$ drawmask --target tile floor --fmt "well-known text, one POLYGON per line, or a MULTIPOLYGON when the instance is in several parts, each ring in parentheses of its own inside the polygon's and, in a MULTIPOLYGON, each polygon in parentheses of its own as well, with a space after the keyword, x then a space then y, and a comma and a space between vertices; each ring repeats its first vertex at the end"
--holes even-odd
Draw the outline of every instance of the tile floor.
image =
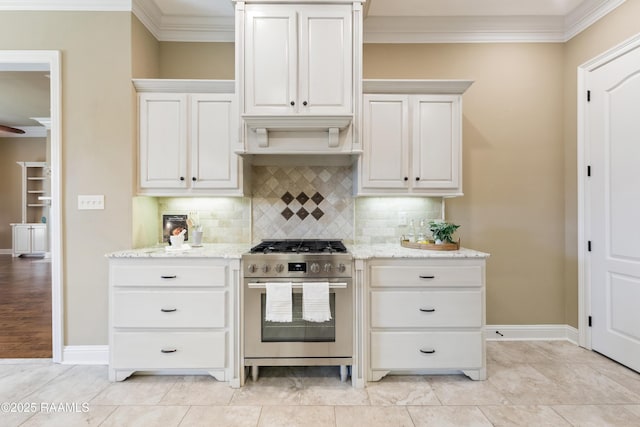
POLYGON ((54 365, 47 361, 29 360, 0 360, 0 426, 173 426, 367 426, 550 426, 640 426, 640 375, 596 354, 562 341, 488 342, 488 381, 474 382, 461 375, 431 376, 389 376, 377 383, 370 383, 366 389, 355 389, 339 382, 337 368, 264 368, 257 383, 248 382, 244 388, 235 390, 206 376, 134 376, 121 383, 109 383, 106 366, 54 365), (35 406, 36 412, 10 412, 31 405, 35 406), (5 402, 12 403, 8 413, 5 402))

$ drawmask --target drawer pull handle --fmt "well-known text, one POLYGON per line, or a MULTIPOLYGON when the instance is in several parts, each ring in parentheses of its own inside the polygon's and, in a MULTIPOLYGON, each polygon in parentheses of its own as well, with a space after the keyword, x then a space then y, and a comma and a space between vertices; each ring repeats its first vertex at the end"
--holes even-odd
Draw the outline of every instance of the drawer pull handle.
POLYGON ((167 354, 169 353, 173 353, 177 352, 177 349, 175 348, 163 348, 162 350, 161 348, 161 353, 167 354))
POLYGON ((172 312, 176 312, 177 310, 177 308, 161 308, 161 312, 168 313, 172 312))
POLYGON ((436 352, 435 349, 420 349, 420 352, 424 354, 434 354, 436 352))
POLYGON ((422 279, 433 279, 436 277, 433 275, 420 275, 419 278, 422 279))
POLYGON ((421 308, 419 309, 421 312, 432 313, 436 311, 436 309, 434 308, 421 308))
POLYGON ((164 279, 173 279, 177 278, 177 275, 161 275, 161 278, 164 279))

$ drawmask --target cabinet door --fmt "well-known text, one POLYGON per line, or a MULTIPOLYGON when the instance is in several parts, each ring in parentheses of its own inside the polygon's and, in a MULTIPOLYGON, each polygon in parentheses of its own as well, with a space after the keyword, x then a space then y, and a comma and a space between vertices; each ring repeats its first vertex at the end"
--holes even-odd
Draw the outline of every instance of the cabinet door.
POLYGON ((139 176, 141 188, 187 188, 187 110, 186 95, 170 93, 146 93, 139 95, 139 155, 140 167, 139 176))
POLYGON ((244 57, 245 61, 245 113, 250 114, 290 114, 296 111, 297 93, 297 35, 296 12, 290 6, 270 5, 246 5, 246 11, 244 57))
POLYGON ((31 234, 30 225, 15 225, 13 228, 13 253, 16 254, 31 253, 31 234))
POLYGON ((405 95, 364 95, 363 142, 364 148, 361 160, 361 179, 363 188, 371 188, 404 189, 408 188, 409 160, 409 114, 408 110, 409 98, 405 95))
POLYGON ((455 95, 421 95, 412 97, 413 130, 412 134, 413 166, 411 179, 415 188, 438 189, 457 189, 461 187, 461 148, 460 97, 455 95))
POLYGON ((48 248, 47 228, 46 225, 35 225, 31 227, 31 252, 38 253, 47 252, 48 248))
POLYGON ((352 19, 351 6, 341 5, 332 6, 301 6, 298 14, 300 39, 298 52, 299 58, 299 112, 309 114, 348 114, 352 112, 352 77, 353 73, 352 60, 352 19))
POLYGON ((238 188, 238 157, 232 150, 233 143, 237 138, 237 113, 233 94, 200 94, 191 96, 191 151, 190 178, 192 188, 238 188))

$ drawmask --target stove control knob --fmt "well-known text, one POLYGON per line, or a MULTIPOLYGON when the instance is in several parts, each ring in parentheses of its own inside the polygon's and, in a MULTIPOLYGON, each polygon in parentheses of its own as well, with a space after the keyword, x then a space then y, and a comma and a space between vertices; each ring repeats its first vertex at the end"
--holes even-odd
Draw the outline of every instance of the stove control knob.
POLYGON ((284 271, 284 265, 282 264, 277 264, 275 267, 276 272, 280 273, 284 271))
POLYGON ((266 264, 262 266, 262 271, 263 273, 267 273, 269 270, 269 265, 266 264))
POLYGON ((329 273, 331 272, 333 268, 332 264, 328 263, 326 263, 323 268, 324 272, 329 273))
POLYGON ((311 272, 314 273, 318 273, 320 270, 320 265, 317 263, 312 263, 310 267, 311 272))
POLYGON ((346 266, 343 264, 339 264, 337 268, 338 272, 343 273, 346 271, 346 266))
POLYGON ((251 273, 252 273, 256 272, 257 268, 258 267, 254 264, 249 264, 247 268, 247 270, 251 273))

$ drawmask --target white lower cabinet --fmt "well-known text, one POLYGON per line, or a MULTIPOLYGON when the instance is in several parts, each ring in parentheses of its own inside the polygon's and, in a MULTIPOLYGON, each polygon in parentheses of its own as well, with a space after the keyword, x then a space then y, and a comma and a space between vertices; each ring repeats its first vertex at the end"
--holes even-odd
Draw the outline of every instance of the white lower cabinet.
POLYGON ((390 372, 430 372, 436 370, 461 371, 474 380, 486 380, 486 365, 484 329, 485 321, 485 260, 475 258, 439 259, 373 259, 366 263, 366 282, 365 300, 367 353, 368 381, 378 381, 390 372))
POLYGON ((110 258, 110 352, 109 377, 111 381, 122 381, 136 371, 204 371, 221 381, 228 381, 235 387, 240 386, 237 363, 238 339, 235 329, 239 286, 239 260, 228 260, 209 258, 110 258))
POLYGON ((23 255, 46 253, 48 250, 47 225, 40 223, 17 223, 11 224, 12 230, 12 256, 15 257, 23 255))

